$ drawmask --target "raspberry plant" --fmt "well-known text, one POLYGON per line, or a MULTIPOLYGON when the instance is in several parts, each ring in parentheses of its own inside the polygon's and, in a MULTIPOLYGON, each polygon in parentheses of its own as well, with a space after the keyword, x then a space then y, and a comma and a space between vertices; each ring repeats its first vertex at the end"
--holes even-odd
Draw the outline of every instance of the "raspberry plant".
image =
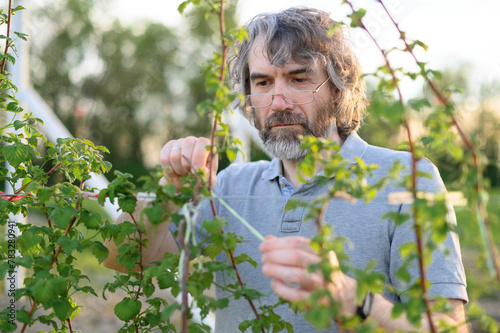
MULTIPOLYGON (((244 254, 234 256, 234 251, 243 240, 241 236, 224 230, 225 220, 218 216, 213 204, 214 219, 197 221, 197 210, 202 199, 222 200, 212 195, 210 183, 201 172, 184 177, 180 194, 173 185, 159 185, 164 170, 159 169, 140 179, 146 192, 154 195, 138 214, 138 201, 131 175, 116 172, 114 180, 96 196, 101 205, 106 200, 116 200, 127 220, 117 224, 83 206, 86 195, 84 187, 91 175, 108 172, 112 166, 101 157, 108 150, 83 139, 62 139, 49 143, 37 128, 44 123, 20 107, 15 95, 17 90, 5 65, 16 60, 9 50, 15 50, 15 41, 26 40, 26 34, 15 32, 16 38, 10 37, 11 16, 24 7, 11 8, 10 0, 8 12, 1 11, 0 24, 8 26, 7 36, 1 36, 6 44, 1 60, 0 99, 5 125, 1 127, 0 178, 11 185, 13 193, 2 194, 0 222, 3 227, 10 223, 9 214, 28 214, 30 208, 38 208, 46 218, 42 225, 17 223, 20 233, 16 240, 17 256, 10 253, 8 239, 1 244, 0 278, 10 277, 17 267, 25 267, 29 273, 15 294, 15 300, 28 299, 30 306, 16 309, 14 323, 7 308, 0 313, 0 330, 10 332, 18 328, 24 333, 36 321, 52 326, 52 332, 75 332, 71 323, 81 310, 76 301, 78 294, 85 293, 98 297, 121 290, 127 295, 113 307, 116 317, 124 323, 119 332, 151 332, 155 331, 210 332, 209 325, 193 320, 195 306, 203 320, 211 311, 229 306, 233 299, 246 298, 255 317, 240 324, 240 331, 264 332, 293 331, 293 327, 273 311, 285 301, 272 305, 261 305, 262 292, 248 288, 238 270, 238 264, 246 262, 256 267, 255 260, 244 254), (74 259, 74 252, 90 251, 101 264, 108 256, 105 239, 119 246, 118 261, 126 270, 100 290, 94 290, 87 282, 92 279, 74 259), (180 254, 167 253, 161 261, 146 266, 142 255, 149 245, 148 237, 152 231, 146 228, 146 219, 156 228, 170 219, 177 230, 175 237, 180 245, 180 254), (165 299, 152 296, 156 289, 168 289, 182 301, 168 303, 165 299), (205 293, 212 285, 230 292, 231 297, 215 299, 205 293), (222 270, 230 279, 223 285, 215 283, 214 273, 222 270), (196 242, 195 231, 196 222, 207 235, 201 244, 196 242), (181 327, 177 329, 172 320, 172 313, 181 311, 181 327), (229 260, 222 262, 214 259, 223 252, 229 260), (55 173, 64 180, 50 185, 55 173), (5 161, 14 169, 5 168, 5 161)), ((334 271, 328 259, 329 251, 336 251, 343 272, 355 276, 358 282, 357 301, 368 290, 379 293, 386 288, 383 277, 373 269, 374 263, 363 269, 353 267, 344 249, 345 241, 323 222, 324 209, 333 198, 370 201, 390 180, 400 182, 411 194, 413 204, 409 214, 387 216, 397 224, 411 223, 418 242, 405 244, 400 250, 406 261, 397 274, 400 279, 411 284, 409 301, 395 304, 393 317, 403 314, 416 326, 432 311, 448 311, 443 301, 430 308, 424 267, 450 228, 445 222, 446 204, 444 197, 422 198, 417 191, 416 181, 421 175, 415 166, 425 150, 451 151, 464 170, 460 185, 471 190, 467 193, 469 201, 476 210, 485 235, 486 255, 491 269, 500 281, 500 268, 498 254, 491 237, 485 205, 485 188, 481 175, 482 154, 465 135, 454 115, 452 103, 440 94, 431 79, 437 74, 414 57, 414 47, 427 47, 420 41, 409 41, 394 21, 406 49, 388 51, 380 49, 386 62, 374 75, 379 83, 376 93, 391 107, 391 114, 375 114, 405 128, 413 163, 410 171, 396 164, 386 177, 375 183, 365 181, 378 166, 359 163, 350 169, 338 154, 330 154, 325 158, 320 152, 339 150, 331 141, 304 137, 304 147, 311 151, 300 165, 300 177, 313 177, 316 163, 321 163, 326 173, 316 179, 324 184, 330 175, 337 175, 335 185, 328 188, 327 194, 309 203, 290 201, 287 209, 305 205, 308 210, 307 218, 317 225, 317 232, 311 243, 323 260, 309 269, 320 271, 328 281, 334 271), (415 79, 421 76, 429 85, 440 102, 433 108, 428 100, 403 101, 397 82, 405 76, 415 79), (407 118, 408 109, 421 110, 430 108, 426 122, 429 135, 419 140, 412 137, 407 118), (421 72, 411 72, 391 67, 387 54, 393 52, 407 52, 414 58, 421 72), (419 263, 421 276, 415 281, 410 281, 406 266, 415 261, 419 263), (453 128, 457 129, 466 149, 458 148, 453 128)), ((219 153, 233 160, 241 142, 230 135, 228 125, 222 122, 222 115, 239 96, 230 90, 227 75, 227 52, 248 36, 243 29, 226 32, 224 24, 225 1, 221 0, 188 0, 179 4, 180 13, 190 6, 196 6, 198 14, 218 16, 220 24, 221 49, 205 65, 206 89, 214 97, 198 105, 198 112, 213 121, 211 137, 211 160, 219 153)), ((306 300, 289 304, 294 310, 304 312, 305 318, 318 328, 330 327, 333 318, 341 329, 363 332, 379 331, 370 320, 360 325, 358 318, 339 315, 339 305, 326 290, 317 290, 306 300)), ((343 2, 353 10, 346 25, 368 31, 363 22, 364 10, 354 8, 348 0, 343 2)), ((496 323, 471 306, 470 320, 479 318, 484 329, 492 332, 499 329, 496 323)), ((433 332, 454 329, 440 323, 430 327, 433 332)), ((390 16, 382 1, 377 1, 390 16)))

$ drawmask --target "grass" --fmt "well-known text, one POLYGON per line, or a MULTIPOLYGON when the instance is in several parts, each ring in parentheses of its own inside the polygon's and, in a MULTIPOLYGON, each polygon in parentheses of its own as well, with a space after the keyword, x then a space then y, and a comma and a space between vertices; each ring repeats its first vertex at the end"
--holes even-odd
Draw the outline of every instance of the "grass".
MULTIPOLYGON (((462 254, 467 280, 467 289, 470 301, 479 303, 484 309, 485 313, 494 317, 497 321, 500 320, 500 283, 496 278, 496 276, 491 274, 486 266, 486 260, 483 242, 481 237, 476 215, 469 207, 455 207, 457 218, 457 233, 461 242, 462 254)), ((489 201, 487 207, 490 229, 498 250, 500 246, 500 188, 489 190, 489 201)))

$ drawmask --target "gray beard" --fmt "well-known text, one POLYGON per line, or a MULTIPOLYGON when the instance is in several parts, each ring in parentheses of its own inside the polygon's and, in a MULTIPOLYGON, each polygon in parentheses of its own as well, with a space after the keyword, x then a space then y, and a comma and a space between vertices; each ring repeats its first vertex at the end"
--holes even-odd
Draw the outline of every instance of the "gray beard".
POLYGON ((298 133, 293 129, 276 129, 272 130, 272 127, 281 124, 299 124, 305 129, 302 135, 310 135, 315 137, 329 139, 336 128, 334 118, 330 114, 332 111, 325 107, 320 107, 316 109, 316 116, 311 125, 303 114, 294 114, 288 110, 276 112, 268 118, 267 118, 263 127, 259 126, 261 122, 257 121, 257 127, 259 130, 259 135, 263 143, 265 148, 271 156, 284 160, 297 162, 302 160, 306 155, 308 151, 305 149, 300 149, 301 141, 298 137, 298 133))

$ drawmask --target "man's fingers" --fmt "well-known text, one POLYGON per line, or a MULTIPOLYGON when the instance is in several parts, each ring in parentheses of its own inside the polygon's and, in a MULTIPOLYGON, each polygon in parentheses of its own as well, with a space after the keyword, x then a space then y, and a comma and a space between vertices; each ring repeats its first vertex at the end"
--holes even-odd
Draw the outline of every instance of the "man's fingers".
POLYGON ((198 169, 206 167, 209 159, 210 153, 210 151, 206 149, 208 148, 206 147, 210 146, 210 140, 205 138, 200 138, 196 143, 193 148, 192 155, 191 157, 193 162, 193 168, 198 169))
POLYGON ((189 172, 184 168, 182 160, 183 149, 183 141, 185 140, 180 139, 182 140, 177 140, 177 142, 173 145, 172 146, 169 152, 169 163, 172 170, 176 175, 181 176, 189 172))
POLYGON ((184 173, 187 173, 194 172, 193 167, 196 162, 195 158, 192 156, 194 150, 197 143, 197 138, 193 137, 187 137, 183 139, 182 143, 181 148, 179 151, 181 155, 181 159, 180 160, 184 173))
POLYGON ((315 251, 310 247, 310 241, 308 238, 297 236, 293 236, 289 237, 285 237, 275 238, 277 237, 270 238, 266 238, 266 240, 260 244, 260 250, 264 253, 280 249, 301 249, 307 252, 313 253, 314 255, 315 251))
POLYGON ((262 256, 262 261, 264 264, 267 263, 284 265, 295 266, 306 268, 313 264, 317 263, 319 260, 318 256, 314 253, 300 249, 299 250, 287 249, 277 249, 272 251, 264 252, 262 256))
POLYGON ((288 286, 288 285, 280 280, 275 279, 271 281, 271 286, 275 292, 279 297, 288 301, 295 301, 303 299, 308 297, 310 293, 307 291, 288 286))
POLYGON ((270 264, 264 264, 262 270, 264 275, 274 279, 278 279, 284 282, 297 285, 304 290, 311 291, 318 288, 325 288, 325 283, 323 278, 322 278, 320 273, 309 273, 303 268, 290 266, 286 266, 270 264))
POLYGON ((178 188, 180 187, 180 178, 184 175, 194 172, 201 168, 212 180, 212 187, 215 186, 218 163, 217 158, 214 158, 212 169, 212 174, 208 175, 209 170, 208 165, 209 163, 210 151, 205 147, 210 146, 210 140, 206 138, 198 138, 190 136, 182 139, 169 141, 163 148, 160 153, 160 163, 162 167, 166 169, 165 174, 170 180, 169 182, 173 184, 178 188))

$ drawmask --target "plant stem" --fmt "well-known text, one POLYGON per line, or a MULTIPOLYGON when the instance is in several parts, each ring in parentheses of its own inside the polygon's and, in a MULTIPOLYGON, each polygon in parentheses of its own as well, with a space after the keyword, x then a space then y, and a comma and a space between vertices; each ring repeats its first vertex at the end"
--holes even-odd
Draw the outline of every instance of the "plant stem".
MULTIPOLYGON (((142 284, 144 271, 143 260, 143 233, 138 224, 133 214, 129 212, 129 214, 135 225, 138 231, 139 237, 139 249, 140 257, 139 261, 140 271, 140 281, 142 284)), ((141 285, 139 285, 136 295, 135 299, 138 300, 140 293, 141 289, 141 285)))
MULTIPOLYGON (((48 270, 49 272, 52 267, 55 261, 56 262, 59 255, 62 249, 62 244, 59 244, 59 245, 53 256, 54 256, 49 264, 49 266, 48 270)), ((68 235, 71 229, 76 221, 77 217, 73 217, 69 225, 66 229, 63 235, 66 236, 68 235)), ((36 306, 38 304, 37 303, 34 299, 29 314, 30 321, 36 306)), ((24 333, 25 330, 28 325, 29 324, 25 323, 22 328, 20 332, 20 333, 24 333)), ((78 212, 80 205, 80 201, 77 201, 76 204, 75 208, 78 212)), ((83 189, 85 182, 86 181, 82 181, 81 186, 83 189)))
MULTIPOLYGON (((495 270, 497 279, 500 283, 500 256, 493 240, 486 207, 481 195, 483 189, 483 185, 480 162, 474 147, 457 120, 455 116, 451 113, 449 113, 450 117, 462 140, 472 156, 474 167, 478 170, 477 175, 477 182, 475 185, 475 190, 477 194, 478 202, 477 209, 482 218, 478 223, 482 223, 486 231, 488 247, 493 260, 495 270)), ((417 63, 419 62, 412 49, 409 45, 403 32, 402 32, 385 5, 382 0, 378 0, 396 28, 400 36, 400 39, 404 42, 406 50, 408 51, 417 63)), ((439 91, 434 83, 428 75, 424 75, 425 80, 435 95, 443 106, 448 106, 449 102, 445 96, 439 91)))
POLYGON ((187 281, 189 273, 189 260, 190 254, 185 238, 184 240, 185 224, 185 220, 183 220, 182 225, 179 226, 180 232, 178 233, 178 237, 184 252, 184 255, 182 264, 181 287, 181 297, 182 303, 181 307, 182 319, 182 333, 188 333, 188 300, 187 281))
MULTIPOLYGON (((10 35, 11 21, 12 1, 13 0, 9 0, 8 10, 8 14, 6 43, 4 51, 4 55, 8 54, 8 49, 10 44, 9 39, 10 35)), ((0 75, 4 75, 6 62, 6 57, 4 57, 1 64, 0 75)), ((0 79, 0 84, 2 81, 2 79, 0 79)))
POLYGON ((73 333, 73 329, 71 319, 72 318, 68 318, 67 321, 70 332, 73 333))
MULTIPOLYGON (((413 207, 412 213, 414 221, 414 225, 417 245, 419 270, 421 279, 420 283, 422 292, 422 296, 425 304, 427 317, 429 324, 430 331, 433 333, 437 332, 432 319, 432 313, 427 291, 426 286, 426 277, 424 268, 425 266, 423 261, 424 257, 423 252, 421 227, 417 220, 417 211, 415 207, 413 207)), ((364 24, 360 18, 361 28, 367 33, 381 53, 384 59, 391 76, 393 84, 397 92, 401 107, 404 108, 404 103, 401 91, 399 87, 395 73, 391 66, 386 52, 381 48, 379 44, 364 24)), ((412 186, 411 191, 413 195, 414 203, 416 199, 417 189, 416 184, 417 176, 415 151, 411 135, 411 132, 408 120, 405 114, 403 123, 407 133, 410 148, 412 168, 411 167, 412 177, 412 186)), ((353 12, 355 11, 353 6, 349 0, 345 0, 353 12)))
MULTIPOLYGON (((220 6, 219 19, 220 31, 222 43, 222 53, 221 72, 219 78, 220 83, 224 82, 226 62, 227 56, 227 46, 226 41, 224 37, 225 33, 224 14, 224 7, 225 3, 224 0, 221 0, 220 6)), ((215 157, 215 143, 216 129, 218 124, 218 120, 217 115, 214 115, 214 120, 212 128, 210 142, 211 140, 211 151, 209 159, 209 190, 212 191, 212 181, 213 165, 213 161, 215 157)), ((234 268, 237 278, 239 284, 242 288, 244 285, 234 259, 233 251, 228 250, 228 255, 230 259, 232 267, 234 268)), ((251 299, 247 298, 247 300, 256 318, 259 319, 260 317, 258 313, 256 308, 251 299)), ((211 199, 210 203, 211 207, 214 217, 218 216, 214 203, 211 199)), ((265 333, 264 328, 261 328, 261 332, 265 333)), ((224 233, 223 229, 220 233, 224 233)), ((244 294, 245 298, 247 296, 244 294)))

